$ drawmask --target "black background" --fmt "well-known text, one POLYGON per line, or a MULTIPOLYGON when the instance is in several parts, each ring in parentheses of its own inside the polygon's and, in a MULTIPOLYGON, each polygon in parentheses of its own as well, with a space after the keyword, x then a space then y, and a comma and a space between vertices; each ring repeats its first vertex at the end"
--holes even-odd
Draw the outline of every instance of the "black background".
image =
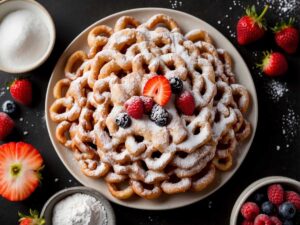
MULTIPOLYGON (((34 103, 32 107, 20 107, 20 113, 15 119, 18 129, 5 141, 16 140, 22 140, 32 144, 39 149, 45 160, 45 167, 41 186, 27 200, 17 203, 10 202, 0 197, 0 225, 6 225, 17 224, 18 216, 18 211, 26 213, 30 208, 40 210, 48 198, 56 192, 67 187, 80 185, 67 171, 57 156, 49 139, 44 119, 44 102, 47 84, 52 71, 60 55, 70 42, 84 29, 92 23, 115 12, 140 7, 157 7, 174 8, 194 15, 206 21, 222 32, 237 48, 242 55, 251 70, 257 91, 259 103, 259 117, 257 130, 253 144, 244 162, 232 179, 217 192, 201 202, 179 209, 164 211, 144 211, 127 208, 113 204, 117 219, 117 224, 134 224, 141 225, 160 224, 164 225, 191 224, 219 225, 228 224, 232 207, 239 194, 252 182, 263 177, 273 175, 281 175, 300 180, 300 143, 299 138, 300 92, 300 63, 299 50, 296 55, 288 56, 290 69, 288 74, 275 80, 286 84, 289 91, 278 101, 274 101, 267 87, 272 80, 260 74, 259 70, 254 67, 259 60, 263 50, 278 50, 275 45, 270 31, 263 40, 246 47, 238 46, 235 39, 235 25, 239 17, 243 14, 244 6, 256 4, 261 11, 264 4, 262 1, 243 1, 235 0, 231 1, 211 0, 182 0, 182 4, 178 1, 168 1, 151 0, 119 1, 115 0, 105 1, 87 0, 83 1, 75 0, 40 0, 53 17, 57 31, 55 47, 50 57, 41 67, 24 75, 29 76, 34 86, 34 103), (282 124, 282 119, 289 110, 293 111, 296 119, 288 126, 282 124), (288 133, 284 135, 282 131, 283 127, 289 131, 294 131, 294 135, 288 133), (280 151, 275 149, 280 145, 280 151)), ((274 0, 275 4, 266 15, 270 25, 272 25, 281 18, 285 18, 295 15, 299 25, 300 7, 292 9, 280 16, 281 8, 277 8, 279 0, 274 0)), ((6 82, 12 81, 15 76, 0 72, 0 87, 2 92, 6 82)), ((0 98, 0 104, 11 97, 7 91, 0 98)))

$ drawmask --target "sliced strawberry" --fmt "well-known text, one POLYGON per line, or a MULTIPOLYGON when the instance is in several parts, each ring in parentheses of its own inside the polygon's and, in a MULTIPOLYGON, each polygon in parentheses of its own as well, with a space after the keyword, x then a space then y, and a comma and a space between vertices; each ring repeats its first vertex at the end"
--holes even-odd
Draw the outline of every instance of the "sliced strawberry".
POLYGON ((42 167, 43 161, 42 157, 38 151, 31 145, 23 142, 9 142, 11 143, 4 144, 0 146, 0 194, 5 198, 11 201, 21 201, 29 197, 39 184, 40 176, 39 171, 42 167))
POLYGON ((172 93, 170 84, 168 80, 168 79, 163 76, 158 75, 149 79, 144 87, 143 91, 143 95, 145 96, 152 97, 156 103, 162 106, 166 105, 170 99, 172 93))

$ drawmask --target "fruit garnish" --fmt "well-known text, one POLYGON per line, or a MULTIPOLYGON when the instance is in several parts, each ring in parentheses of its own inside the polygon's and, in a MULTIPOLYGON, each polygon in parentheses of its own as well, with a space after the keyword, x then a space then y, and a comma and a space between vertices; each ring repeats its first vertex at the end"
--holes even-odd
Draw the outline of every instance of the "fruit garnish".
POLYGON ((237 24, 237 40, 240 45, 245 45, 253 42, 263 37, 265 33, 266 29, 264 15, 265 15, 267 11, 269 6, 267 4, 260 15, 257 14, 255 6, 254 5, 250 8, 249 6, 246 10, 246 15, 240 18, 237 24))
POLYGON ((166 109, 157 104, 153 106, 150 116, 150 119, 155 122, 158 126, 166 126, 168 124, 169 120, 169 114, 166 109))
POLYGON ((192 115, 194 111, 195 107, 195 103, 194 98, 191 92, 187 91, 183 91, 176 99, 176 106, 183 114, 188 115, 192 115))
POLYGON ((27 198, 32 194, 39 184, 41 177, 39 172, 42 168, 43 163, 43 159, 39 152, 32 145, 22 142, 9 142, 11 143, 4 144, 0 146, 0 195, 5 198, 11 201, 21 201, 27 198))
POLYGON ((25 215, 19 212, 19 217, 20 217, 19 221, 19 225, 42 225, 46 224, 46 223, 45 219, 40 217, 38 211, 36 210, 31 210, 30 208, 30 215, 25 215))
POLYGON ((170 84, 167 78, 163 76, 157 75, 148 80, 144 87, 143 91, 143 95, 145 96, 152 97, 154 101, 158 104, 162 106, 166 105, 170 99, 172 93, 170 84))
POLYGON ((282 22, 276 25, 272 30, 274 31, 275 35, 275 40, 276 44, 280 47, 285 51, 290 54, 292 54, 296 52, 299 44, 299 30, 294 27, 293 25, 295 20, 293 19, 295 18, 291 18, 288 22, 282 22))
POLYGON ((32 100, 32 85, 30 81, 26 79, 18 79, 20 80, 16 80, 11 84, 10 89, 10 91, 11 95, 15 101, 27 106, 31 104, 32 100))
POLYGON ((265 74, 269 76, 278 76, 282 75, 286 73, 288 69, 288 63, 284 55, 278 52, 264 52, 264 56, 261 64, 258 64, 258 68, 259 66, 265 74))
POLYGON ((258 216, 260 210, 256 203, 252 202, 247 202, 243 204, 240 210, 241 212, 241 213, 246 220, 254 220, 254 218, 258 216))
POLYGON ((177 77, 171 77, 169 80, 171 86, 172 92, 176 94, 180 94, 183 88, 183 83, 181 79, 177 77))
POLYGON ((17 109, 17 105, 15 104, 16 103, 10 100, 8 100, 4 102, 2 106, 2 108, 3 112, 7 113, 9 115, 14 115, 16 113, 17 109))
POLYGON ((142 118, 144 111, 144 104, 142 100, 139 96, 134 96, 125 102, 124 106, 129 116, 131 116, 133 118, 138 119, 142 118))
POLYGON ((143 100, 145 114, 146 112, 147 114, 150 113, 153 107, 154 103, 153 99, 149 97, 143 96, 141 96, 142 102, 143 100))
POLYGON ((273 223, 269 216, 268 216, 264 214, 260 214, 255 218, 254 223, 254 225, 273 225, 273 223))
POLYGON ((282 218, 287 219, 293 219, 296 214, 296 207, 290 202, 285 202, 281 204, 278 209, 279 214, 282 218))
POLYGON ((0 140, 4 140, 12 131, 15 125, 14 121, 12 120, 10 116, 3 112, 0 112, 0 140))
POLYGON ((117 115, 116 120, 117 125, 123 128, 126 128, 130 126, 131 124, 131 120, 128 114, 126 113, 121 113, 117 115))

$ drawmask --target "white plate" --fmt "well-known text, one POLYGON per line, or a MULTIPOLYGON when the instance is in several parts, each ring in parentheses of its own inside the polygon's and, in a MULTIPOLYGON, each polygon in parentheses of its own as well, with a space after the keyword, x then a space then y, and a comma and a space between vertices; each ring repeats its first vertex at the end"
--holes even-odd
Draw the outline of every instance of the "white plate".
POLYGON ((257 123, 258 111, 257 98, 254 84, 250 73, 243 59, 233 45, 217 30, 205 22, 195 17, 185 13, 169 9, 155 8, 140 8, 117 13, 102 19, 93 24, 77 36, 66 49, 60 58, 53 71, 48 87, 45 106, 47 126, 50 137, 56 151, 62 161, 71 174, 80 182, 84 185, 98 190, 110 200, 118 204, 129 207, 142 209, 155 210, 170 209, 188 205, 203 199, 214 192, 222 186, 229 180, 239 167, 246 156, 254 137, 257 123), (208 188, 202 192, 198 193, 189 192, 170 196, 166 195, 154 200, 145 200, 141 198, 135 198, 125 201, 121 201, 113 197, 109 192, 105 184, 101 179, 97 180, 89 178, 82 174, 78 165, 73 156, 71 151, 67 149, 58 142, 55 137, 55 132, 56 124, 50 120, 48 110, 54 99, 52 93, 54 85, 58 80, 63 78, 64 72, 64 66, 67 59, 73 52, 80 49, 87 50, 88 48, 86 41, 89 30, 96 25, 101 24, 112 26, 119 17, 126 15, 132 16, 143 22, 156 13, 163 13, 168 15, 175 19, 184 32, 188 31, 195 28, 200 28, 206 30, 213 38, 217 46, 227 50, 232 57, 235 63, 234 69, 238 82, 247 87, 252 97, 252 102, 251 107, 248 113, 247 118, 251 123, 253 130, 251 137, 244 143, 238 146, 238 155, 233 169, 227 172, 218 173, 214 183, 208 188))

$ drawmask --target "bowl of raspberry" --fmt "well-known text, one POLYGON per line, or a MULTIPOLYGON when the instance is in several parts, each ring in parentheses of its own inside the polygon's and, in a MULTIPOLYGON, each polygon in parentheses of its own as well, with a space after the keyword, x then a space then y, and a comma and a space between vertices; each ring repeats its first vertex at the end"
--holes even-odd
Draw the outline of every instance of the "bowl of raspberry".
POLYGON ((287 177, 277 176, 273 176, 269 177, 266 177, 256 181, 247 187, 239 196, 233 208, 230 219, 230 225, 300 225, 300 182, 287 177))

